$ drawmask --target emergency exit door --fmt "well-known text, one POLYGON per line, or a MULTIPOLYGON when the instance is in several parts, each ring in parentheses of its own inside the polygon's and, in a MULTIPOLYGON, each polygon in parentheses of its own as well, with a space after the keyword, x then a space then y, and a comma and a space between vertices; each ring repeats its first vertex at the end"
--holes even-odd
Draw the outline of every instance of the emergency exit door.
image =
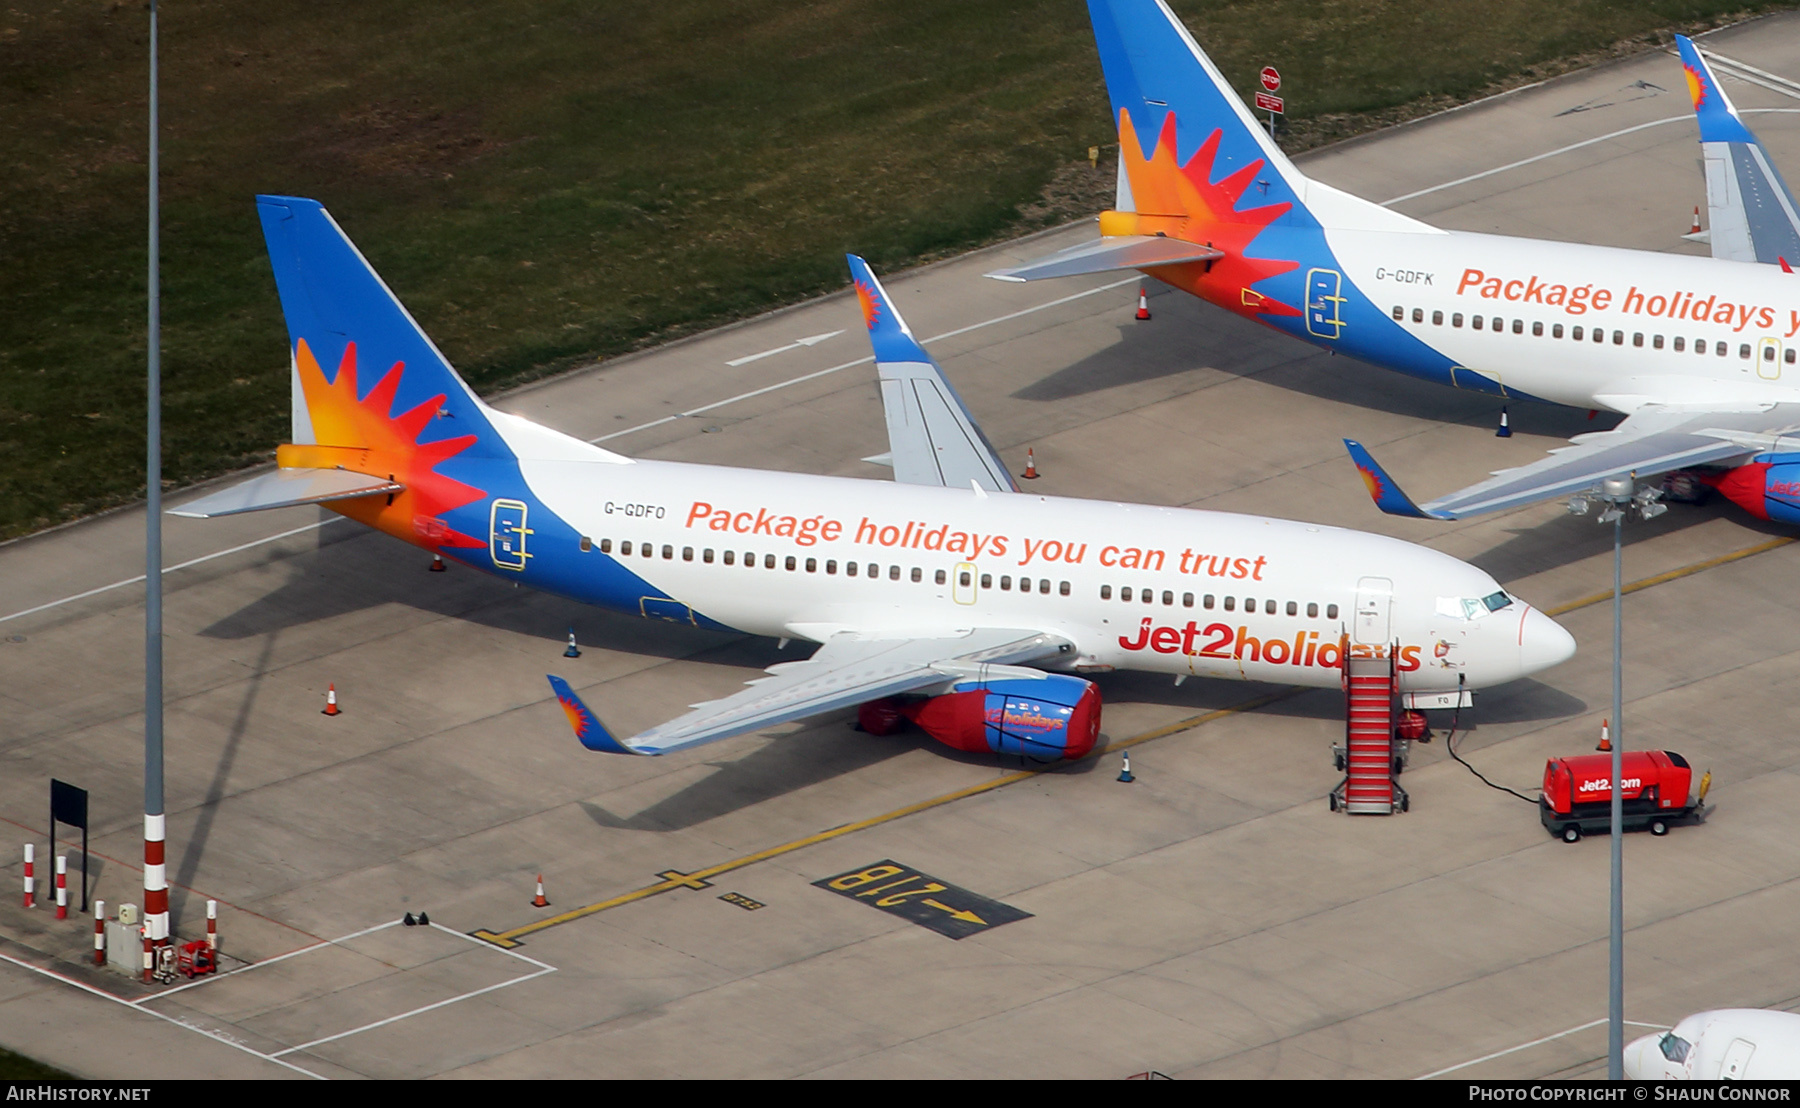
POLYGON ((533 533, 527 526, 528 505, 520 501, 511 499, 496 499, 491 507, 490 555, 495 567, 522 572, 530 555, 527 549, 527 537, 533 533))
POLYGON ((1360 644, 1384 646, 1391 642, 1391 610, 1393 585, 1390 579, 1366 576, 1358 581, 1353 632, 1353 642, 1360 644))

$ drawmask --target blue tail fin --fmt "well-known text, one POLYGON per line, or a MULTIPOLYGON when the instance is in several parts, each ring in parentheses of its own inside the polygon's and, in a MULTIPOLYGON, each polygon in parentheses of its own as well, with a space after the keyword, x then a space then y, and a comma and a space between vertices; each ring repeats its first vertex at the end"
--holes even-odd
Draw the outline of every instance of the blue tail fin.
POLYGON ((554 675, 546 675, 555 696, 565 713, 577 738, 586 749, 603 753, 637 754, 642 753, 619 742, 581 700, 565 679, 554 675))
POLYGON ((1783 261, 1800 264, 1800 208, 1760 142, 1745 125, 1693 40, 1677 35, 1677 45, 1699 128, 1709 206, 1708 238, 1714 258, 1772 264, 1783 261))
POLYGON ((507 457, 511 453, 487 417, 487 410, 319 202, 297 197, 259 196, 256 202, 291 341, 293 443, 326 446, 379 448, 388 444, 366 441, 385 434, 384 423, 409 436, 413 447, 453 438, 475 437, 465 448, 470 456, 507 457))

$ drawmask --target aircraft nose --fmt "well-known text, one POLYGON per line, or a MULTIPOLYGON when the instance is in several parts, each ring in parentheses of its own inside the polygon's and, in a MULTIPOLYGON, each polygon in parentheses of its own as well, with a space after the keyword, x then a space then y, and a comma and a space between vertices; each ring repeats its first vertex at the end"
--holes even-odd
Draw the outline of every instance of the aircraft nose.
POLYGON ((1622 1063, 1623 1076, 1629 1080, 1657 1080, 1667 1076, 1663 1071, 1664 1067, 1660 1064, 1663 1060, 1657 1045, 1661 1035, 1653 1034, 1637 1038, 1623 1046, 1622 1063))
POLYGON ((1530 609, 1522 620, 1519 639, 1521 674, 1531 674, 1549 668, 1569 659, 1576 652, 1576 643, 1572 635, 1552 618, 1537 609, 1530 609))

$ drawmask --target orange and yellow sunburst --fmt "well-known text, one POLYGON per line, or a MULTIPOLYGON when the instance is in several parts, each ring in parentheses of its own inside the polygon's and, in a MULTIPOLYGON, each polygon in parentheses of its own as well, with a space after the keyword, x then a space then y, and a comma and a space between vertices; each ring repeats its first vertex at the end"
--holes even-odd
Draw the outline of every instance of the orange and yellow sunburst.
POLYGON ((570 696, 558 695, 558 700, 577 738, 582 739, 587 738, 594 721, 592 716, 579 701, 570 696))
POLYGON ((855 280, 854 287, 866 326, 871 332, 875 329, 881 313, 880 302, 873 289, 860 280, 855 280))
POLYGON ((1699 111, 1707 95, 1707 84, 1705 78, 1694 67, 1684 64, 1683 69, 1694 110, 1699 111))
POLYGON ((328 381, 305 339, 297 342, 295 359, 317 446, 285 446, 279 454, 281 465, 337 466, 399 482, 405 489, 389 498, 377 496, 336 502, 330 506, 341 514, 423 547, 485 547, 485 542, 452 529, 442 515, 484 497, 486 492, 436 472, 436 467, 472 446, 479 437, 471 434, 421 444, 419 437, 440 413, 446 396, 440 394, 398 415, 390 415, 405 366, 397 362, 365 396, 359 399, 355 342, 347 345, 334 379, 328 381))
POLYGON ((1121 145, 1141 232, 1161 232, 1188 242, 1212 244, 1226 255, 1211 264, 1193 263, 1157 270, 1158 278, 1252 319, 1260 315, 1301 316, 1299 309, 1251 290, 1252 284, 1298 269, 1298 261, 1247 257, 1245 251, 1267 226, 1290 210, 1292 204, 1281 202, 1239 210, 1236 206, 1266 164, 1260 158, 1215 182, 1211 179, 1223 132, 1216 128, 1184 166, 1176 162, 1176 114, 1167 113, 1152 156, 1145 160, 1129 111, 1121 108, 1119 122, 1121 145))
POLYGON ((1383 482, 1375 472, 1368 468, 1358 465, 1358 470, 1371 496, 1377 503, 1381 502, 1385 494, 1383 482))

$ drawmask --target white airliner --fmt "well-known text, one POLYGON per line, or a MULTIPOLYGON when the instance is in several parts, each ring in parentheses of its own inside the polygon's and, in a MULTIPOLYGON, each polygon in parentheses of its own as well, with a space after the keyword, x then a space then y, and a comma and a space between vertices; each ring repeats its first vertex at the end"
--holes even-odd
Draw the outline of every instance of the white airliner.
POLYGON ((627 458, 487 406, 464 384, 324 209, 313 200, 264 196, 257 201, 291 341, 294 441, 278 449, 278 471, 175 509, 199 517, 314 502, 452 560, 588 603, 658 619, 822 643, 809 660, 779 665, 744 690, 624 741, 611 736, 562 679, 551 680, 584 745, 617 753, 659 754, 854 705, 876 730, 905 716, 956 748, 1052 758, 1086 755, 1099 733, 1099 694, 1083 674, 1118 668, 1337 688, 1345 655, 1391 657, 1406 700, 1417 707, 1466 704, 1469 689, 1498 685, 1556 664, 1574 653, 1571 635, 1476 568, 1433 550, 1382 536, 1245 515, 1024 494, 860 258, 849 262, 877 359, 896 481, 872 481, 627 458))
POLYGON ((1102 239, 993 276, 1012 281, 1134 268, 1232 311, 1336 352, 1468 391, 1627 413, 1612 431, 1580 436, 1548 457, 1419 507, 1403 496, 1360 446, 1348 444, 1384 512, 1452 520, 1590 488, 1606 476, 1706 466, 1703 478, 1759 517, 1800 523, 1800 384, 1800 279, 1785 270, 1800 248, 1800 219, 1788 190, 1689 40, 1679 45, 1700 124, 1712 199, 1714 259, 1443 230, 1309 179, 1284 155, 1169 9, 1159 0, 1089 0, 1090 12, 1121 145, 1116 207, 1098 218, 1102 239))
POLYGON ((1765 1009, 1729 1009, 1701 1012, 1685 1018, 1668 1032, 1644 1036, 1626 1045, 1623 1058, 1624 1077, 1634 1080, 1667 1080, 1671 1079, 1789 1081, 1800 1080, 1800 1014, 1765 1009))

